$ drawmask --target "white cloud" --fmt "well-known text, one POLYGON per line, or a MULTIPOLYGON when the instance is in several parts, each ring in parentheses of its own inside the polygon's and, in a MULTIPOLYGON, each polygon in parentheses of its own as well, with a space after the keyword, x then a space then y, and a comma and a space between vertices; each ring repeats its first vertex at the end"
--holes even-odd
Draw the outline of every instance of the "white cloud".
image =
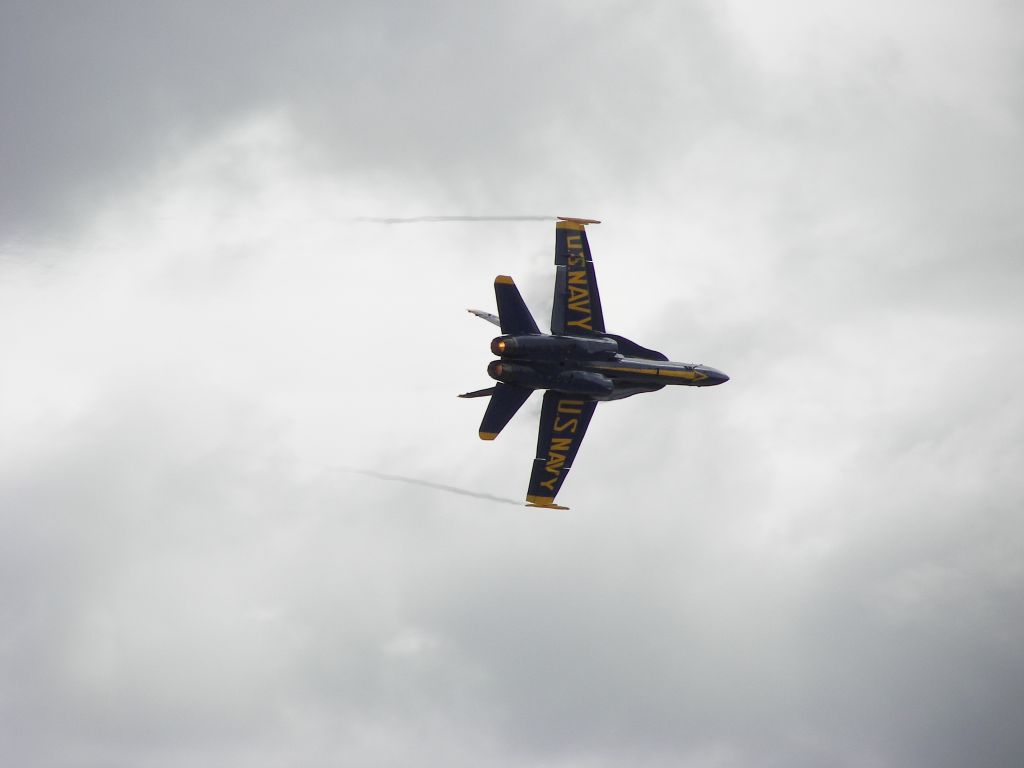
MULTIPOLYGON (((467 18, 449 12, 415 20, 387 9, 326 16, 287 28, 247 77, 199 42, 195 73, 236 72, 237 91, 186 76, 180 83, 135 50, 141 81, 190 97, 176 144, 145 120, 134 123, 130 172, 88 174, 77 218, 57 218, 45 243, 4 233, 0 265, 0 664, 9 696, 0 704, 4 751, 20 764, 1005 765, 1021 750, 1009 713, 1020 709, 1021 369, 1013 355, 1022 320, 1016 206, 1020 106, 1007 97, 1015 68, 1011 27, 992 5, 955 24, 938 8, 928 25, 900 10, 843 14, 844 27, 828 26, 842 8, 790 4, 786 21, 734 3, 729 15, 662 3, 651 15, 615 4, 467 18), (573 511, 555 515, 469 495, 520 498, 535 444, 536 403, 530 404, 493 445, 475 438, 483 401, 458 401, 454 394, 485 385, 491 328, 463 311, 491 307, 491 278, 513 274, 539 317, 547 317, 550 294, 551 225, 543 222, 437 223, 403 227, 354 222, 354 216, 594 214, 606 222, 591 230, 607 317, 613 329, 681 359, 698 358, 734 376, 712 391, 667 391, 601 406, 563 495, 573 511), (345 46, 332 37, 333 21, 351 20, 345 46)), ((257 14, 240 33, 247 45, 281 20, 257 14)), ((54 190, 65 190, 63 165, 46 171, 54 190)))

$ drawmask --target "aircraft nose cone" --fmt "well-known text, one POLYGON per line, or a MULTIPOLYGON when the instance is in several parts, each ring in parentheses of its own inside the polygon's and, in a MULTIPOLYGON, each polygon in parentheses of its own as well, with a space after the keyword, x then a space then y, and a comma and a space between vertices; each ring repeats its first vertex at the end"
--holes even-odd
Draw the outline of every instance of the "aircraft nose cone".
POLYGON ((701 366, 701 370, 708 378, 706 386, 716 385, 724 383, 730 380, 729 376, 723 372, 708 366, 701 366))

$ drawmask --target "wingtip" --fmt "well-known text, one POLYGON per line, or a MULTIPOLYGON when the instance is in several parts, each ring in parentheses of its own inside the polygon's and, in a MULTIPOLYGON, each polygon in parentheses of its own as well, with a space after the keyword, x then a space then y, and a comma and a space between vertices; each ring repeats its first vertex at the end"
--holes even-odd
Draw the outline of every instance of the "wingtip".
POLYGON ((535 508, 543 508, 559 510, 568 510, 568 507, 554 503, 554 497, 531 495, 526 496, 526 502, 525 506, 535 508))
POLYGON ((496 439, 498 433, 482 432, 482 430, 479 434, 480 439, 487 441, 492 441, 496 439))

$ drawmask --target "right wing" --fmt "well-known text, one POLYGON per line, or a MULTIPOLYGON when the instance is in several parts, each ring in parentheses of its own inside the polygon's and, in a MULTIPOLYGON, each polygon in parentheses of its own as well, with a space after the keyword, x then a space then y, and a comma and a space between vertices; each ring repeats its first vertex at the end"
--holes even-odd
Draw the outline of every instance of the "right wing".
POLYGON ((596 400, 581 400, 579 396, 548 390, 544 396, 538 436, 537 455, 534 461, 527 497, 529 505, 565 509, 554 504, 554 500, 572 465, 596 407, 596 400))
POLYGON ((551 325, 551 333, 559 335, 580 335, 603 334, 605 330, 603 314, 594 267, 584 226, 590 223, 600 223, 594 220, 561 218, 556 225, 556 238, 555 257, 556 273, 551 325))

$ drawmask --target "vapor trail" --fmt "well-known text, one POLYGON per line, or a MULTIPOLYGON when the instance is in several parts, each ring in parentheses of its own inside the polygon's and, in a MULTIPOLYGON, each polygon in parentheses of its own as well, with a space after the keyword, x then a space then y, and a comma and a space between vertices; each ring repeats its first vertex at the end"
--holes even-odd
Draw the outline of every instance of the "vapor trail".
POLYGON ((387 481, 405 483, 479 499, 518 506, 523 506, 523 502, 490 494, 472 491, 445 484, 370 470, 341 466, 331 467, 340 471, 363 475, 387 481))
POLYGON ((515 221, 554 221, 558 217, 552 216, 543 216, 524 215, 520 216, 439 216, 401 217, 354 217, 351 221, 371 223, 394 224, 444 222, 489 222, 504 221, 508 222, 515 221))

